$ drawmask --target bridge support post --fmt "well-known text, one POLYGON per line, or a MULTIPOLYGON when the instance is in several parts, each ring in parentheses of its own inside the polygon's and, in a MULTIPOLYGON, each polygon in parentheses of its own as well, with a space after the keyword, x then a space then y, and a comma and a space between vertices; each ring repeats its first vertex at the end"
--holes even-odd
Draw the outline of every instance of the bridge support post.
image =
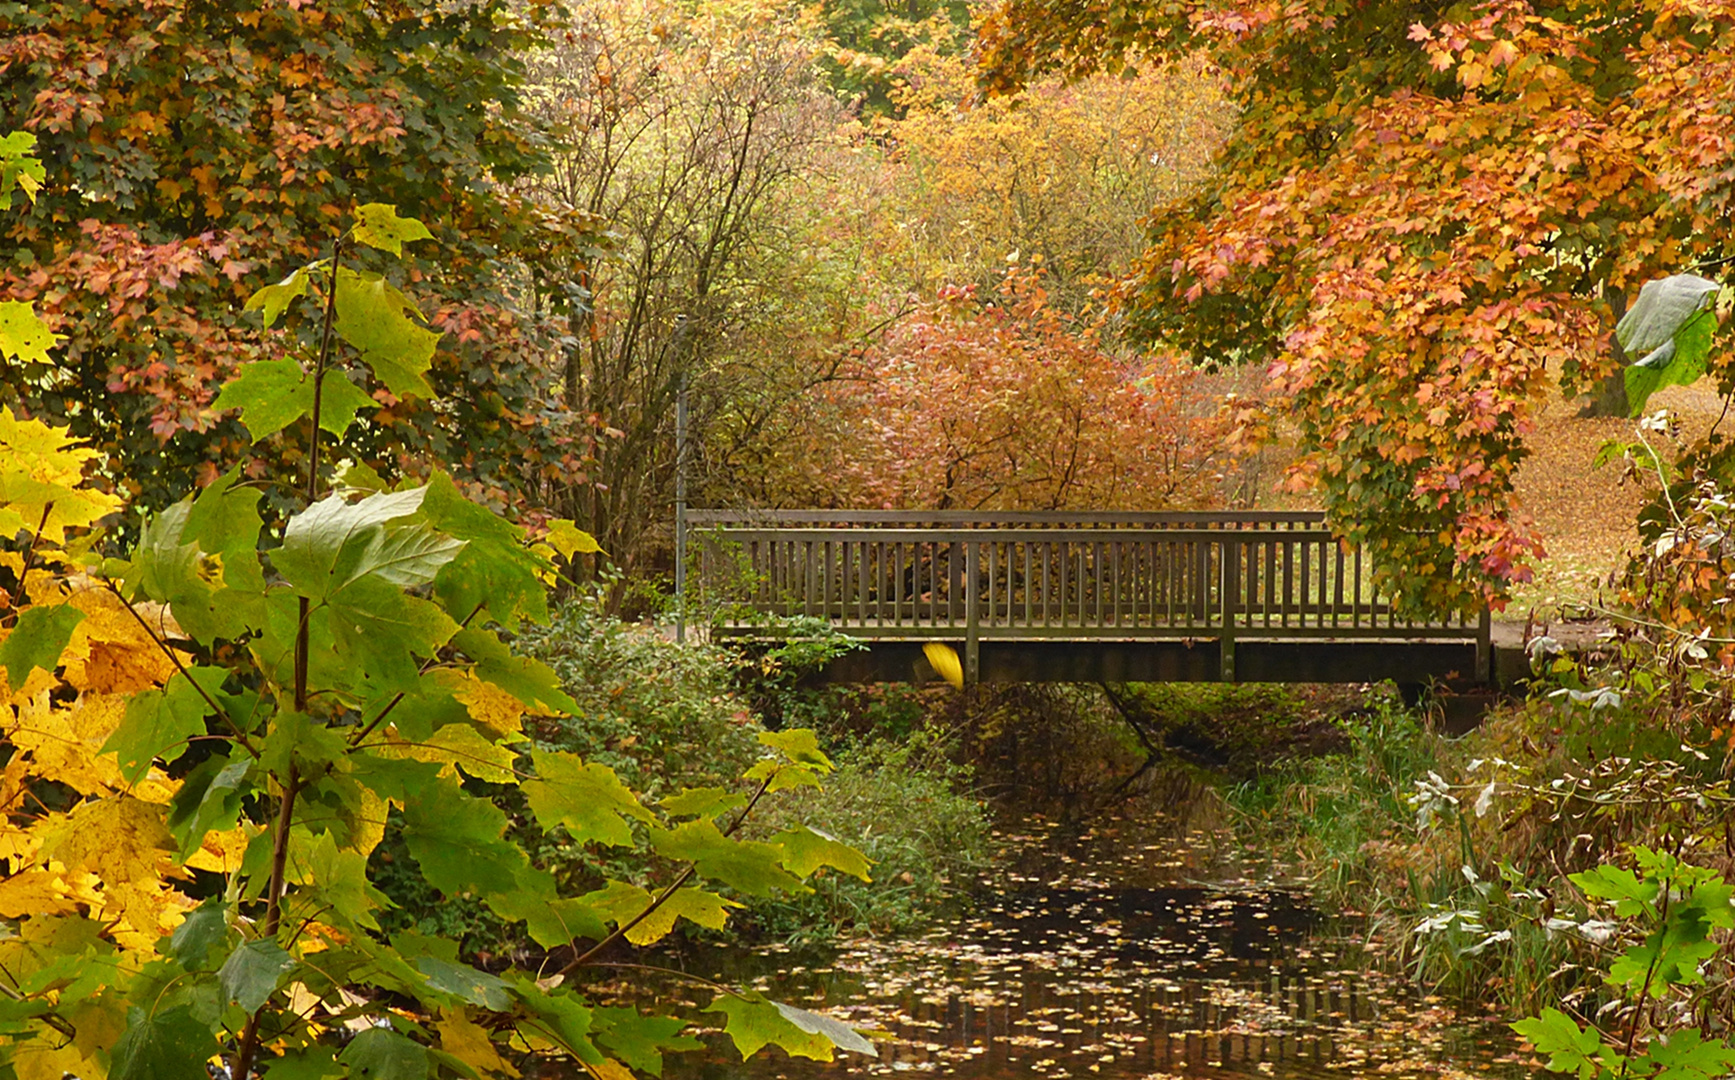
POLYGON ((1241 558, 1240 543, 1226 537, 1219 546, 1221 561, 1219 591, 1220 621, 1219 644, 1221 681, 1231 683, 1236 681, 1235 656, 1235 613, 1239 582, 1239 571, 1241 558))
POLYGON ((1475 681, 1491 685, 1495 683, 1495 674, 1493 668, 1491 637, 1491 612, 1485 605, 1480 613, 1476 642, 1476 664, 1475 681))
POLYGON ((978 578, 979 556, 978 544, 972 540, 964 544, 964 587, 966 630, 963 664, 965 685, 974 685, 980 681, 979 612, 979 587, 978 578))

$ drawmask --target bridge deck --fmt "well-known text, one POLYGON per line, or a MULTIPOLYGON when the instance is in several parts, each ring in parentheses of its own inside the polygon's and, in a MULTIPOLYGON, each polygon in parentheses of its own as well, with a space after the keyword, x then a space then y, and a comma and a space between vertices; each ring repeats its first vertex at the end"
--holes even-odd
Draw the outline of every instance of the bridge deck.
MULTIPOLYGON (((977 513, 812 511, 693 512, 688 517, 699 550, 698 587, 707 598, 737 605, 743 614, 718 629, 725 634, 752 634, 759 614, 818 617, 874 646, 895 672, 929 640, 961 645, 967 680, 1025 680, 1127 670, 1185 681, 1354 681, 1392 677, 1410 681, 1449 676, 1488 677, 1489 617, 1420 621, 1399 619, 1373 585, 1371 564, 1359 548, 1337 539, 1318 512, 1130 513, 977 513)), ((860 657, 842 662, 839 673, 873 674, 860 657)))

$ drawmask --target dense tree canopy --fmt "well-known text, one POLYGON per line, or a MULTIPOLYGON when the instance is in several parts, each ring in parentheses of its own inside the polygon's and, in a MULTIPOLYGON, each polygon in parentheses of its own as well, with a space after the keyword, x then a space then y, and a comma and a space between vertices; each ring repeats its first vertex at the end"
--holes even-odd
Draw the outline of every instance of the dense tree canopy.
MULTIPOLYGON (((33 301, 65 341, 53 364, 14 365, 0 374, 13 400, 43 419, 65 423, 103 453, 112 482, 158 506, 191 476, 208 481, 248 445, 244 430, 212 405, 219 386, 259 349, 240 302, 272 276, 324 254, 357 203, 392 202, 424 218, 443 240, 438 259, 411 258, 406 270, 410 295, 426 297, 428 325, 445 334, 433 367, 441 408, 379 386, 364 387, 378 407, 343 449, 382 472, 423 474, 435 460, 507 498, 531 493, 585 456, 587 430, 548 410, 548 332, 515 296, 531 279, 571 261, 591 233, 584 217, 527 208, 501 186, 545 165, 542 135, 518 102, 519 51, 537 37, 545 4, 390 2, 212 4, 195 0, 51 0, 0 4, 0 128, 33 132, 48 175, 37 202, 5 222, 8 255, 0 271, 0 295, 33 301)), ((285 439, 251 467, 261 477, 293 466, 295 439, 285 439)))
MULTIPOLYGON (((1005 0, 985 18, 981 47, 987 84, 1005 90, 1055 67, 1075 76, 1163 55, 1202 53, 1230 77, 1240 123, 1219 158, 1216 180, 1183 210, 1154 219, 1152 245, 1124 292, 1145 334, 1185 349, 1200 363, 1264 363, 1305 451, 1292 480, 1317 487, 1342 528, 1374 545, 1388 568, 1406 567, 1404 599, 1435 608, 1473 605, 1524 578, 1541 542, 1512 501, 1512 482, 1540 403, 1558 382, 1571 393, 1614 368, 1607 337, 1624 296, 1661 272, 1720 264, 1730 253, 1729 205, 1735 128, 1727 87, 1735 50, 1735 6, 1658 0, 1642 4, 1480 2, 1447 8, 1397 2, 1086 4, 1005 0)), ((1243 433, 1258 432, 1272 417, 1247 413, 1243 433)))

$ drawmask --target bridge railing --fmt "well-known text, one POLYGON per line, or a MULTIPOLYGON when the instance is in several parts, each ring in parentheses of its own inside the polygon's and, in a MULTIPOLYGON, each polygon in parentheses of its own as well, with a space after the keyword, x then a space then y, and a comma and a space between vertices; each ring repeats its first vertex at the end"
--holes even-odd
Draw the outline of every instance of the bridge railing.
MULTIPOLYGON (((1049 514, 819 511, 695 512, 700 584, 713 597, 771 615, 823 617, 845 633, 869 639, 963 639, 969 651, 981 640, 1182 638, 1219 640, 1229 651, 1235 639, 1475 640, 1486 651, 1488 618, 1400 619, 1373 584, 1372 568, 1360 549, 1336 538, 1318 513, 1301 512, 1049 514)), ((722 632, 747 632, 752 622, 745 618, 722 632)))

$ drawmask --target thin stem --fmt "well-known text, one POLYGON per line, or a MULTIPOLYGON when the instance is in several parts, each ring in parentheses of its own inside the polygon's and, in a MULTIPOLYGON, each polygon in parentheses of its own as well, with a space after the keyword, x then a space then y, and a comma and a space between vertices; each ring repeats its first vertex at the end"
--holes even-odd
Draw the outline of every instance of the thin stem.
MULTIPOLYGON (((32 533, 30 543, 23 557, 21 567, 18 573, 18 580, 20 588, 27 591, 27 576, 31 566, 38 541, 54 504, 50 502, 45 504, 41 519, 36 529, 32 533)), ((15 626, 19 613, 14 605, 14 610, 10 618, 15 626)))
MULTIPOLYGON (((382 723, 391 712, 406 697, 405 692, 399 691, 375 718, 357 731, 350 739, 350 747, 355 748, 382 723)), ((478 603, 459 625, 460 630, 465 629, 485 605, 478 603)), ((437 660, 431 657, 423 665, 419 672, 424 674, 434 666, 437 660)))
POLYGON ((321 345, 314 373, 314 393, 311 414, 311 426, 307 499, 309 506, 317 501, 320 457, 320 425, 322 401, 322 386, 334 345, 335 307, 339 278, 339 266, 344 239, 341 235, 333 242, 330 285, 326 299, 326 310, 321 345))
MULTIPOLYGON (((564 976, 587 964, 655 912, 695 875, 695 866, 689 866, 644 909, 627 923, 619 925, 613 933, 560 969, 556 974, 564 976)), ((723 833, 726 838, 737 830, 767 791, 776 773, 763 781, 748 803, 723 833)))
POLYGON ((105 586, 120 602, 185 679, 199 694, 215 714, 221 717, 234 734, 236 739, 256 760, 260 755, 247 736, 229 716, 226 710, 192 677, 173 650, 151 627, 128 601, 112 581, 104 581, 105 586))
MULTIPOLYGON (((276 938, 281 923, 282 899, 285 883, 290 833, 295 803, 300 787, 299 770, 292 764, 282 797, 273 838, 272 866, 268 889, 266 914, 261 927, 261 939, 272 940, 276 938)), ((259 1022, 264 1010, 263 1006, 247 1018, 233 1060, 231 1076, 247 1080, 259 1047, 259 1022)))

